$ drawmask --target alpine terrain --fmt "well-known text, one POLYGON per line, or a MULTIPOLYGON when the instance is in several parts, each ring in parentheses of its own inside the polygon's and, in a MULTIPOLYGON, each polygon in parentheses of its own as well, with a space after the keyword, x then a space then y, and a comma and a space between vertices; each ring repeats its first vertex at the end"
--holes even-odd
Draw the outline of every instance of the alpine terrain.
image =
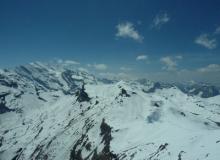
POLYGON ((66 63, 48 64, 37 62, 11 69, 4 69, 0 70, 0 160, 216 160, 220 159, 220 97, 219 88, 208 84, 200 83, 181 83, 171 84, 158 82, 154 82, 144 79, 126 81, 102 79, 91 74, 77 69, 72 69, 66 63))

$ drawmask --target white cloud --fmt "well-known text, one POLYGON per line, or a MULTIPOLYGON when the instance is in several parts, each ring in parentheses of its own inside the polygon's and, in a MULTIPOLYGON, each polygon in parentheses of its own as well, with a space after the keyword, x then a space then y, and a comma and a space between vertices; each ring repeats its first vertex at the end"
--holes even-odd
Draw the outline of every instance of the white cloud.
POLYGON ((97 70, 106 70, 107 69, 107 65, 105 64, 94 64, 93 67, 97 70))
POLYGON ((136 57, 136 60, 145 60, 149 57, 146 55, 140 55, 136 57))
POLYGON ((180 60, 184 58, 182 57, 184 56, 178 55, 176 56, 175 57, 175 58, 180 60))
POLYGON ((216 34, 220 34, 220 26, 218 27, 217 27, 214 33, 216 34))
POLYGON ((199 72, 204 72, 202 73, 207 72, 219 72, 220 70, 220 65, 216 64, 209 64, 208 66, 201 68, 198 69, 199 72))
POLYGON ((124 22, 126 23, 121 23, 116 26, 117 30, 116 37, 129 38, 130 38, 136 41, 141 42, 142 42, 143 38, 144 37, 140 35, 136 29, 135 29, 133 24, 129 22, 124 22))
POLYGON ((63 60, 61 59, 56 59, 57 63, 63 63, 63 60))
POLYGON ((63 62, 66 64, 71 65, 79 65, 80 63, 76 61, 71 60, 67 60, 63 62))
POLYGON ((163 25, 169 22, 170 20, 170 19, 169 15, 165 12, 157 14, 153 20, 153 22, 152 27, 155 28, 160 29, 162 25, 163 25))
POLYGON ((209 49, 215 49, 217 46, 217 41, 214 37, 213 39, 209 34, 201 34, 200 36, 195 39, 195 43, 200 45, 209 49))
POLYGON ((77 69, 82 72, 89 72, 86 68, 80 67, 77 69))
POLYGON ((120 67, 120 70, 125 71, 131 71, 132 69, 128 67, 122 67, 124 66, 120 67))
POLYGON ((96 69, 97 70, 105 70, 109 67, 105 64, 98 64, 94 63, 96 64, 87 64, 87 67, 96 69))
POLYGON ((165 65, 163 68, 163 69, 168 71, 172 71, 176 70, 177 62, 172 59, 173 58, 166 56, 168 57, 163 57, 159 60, 165 65))

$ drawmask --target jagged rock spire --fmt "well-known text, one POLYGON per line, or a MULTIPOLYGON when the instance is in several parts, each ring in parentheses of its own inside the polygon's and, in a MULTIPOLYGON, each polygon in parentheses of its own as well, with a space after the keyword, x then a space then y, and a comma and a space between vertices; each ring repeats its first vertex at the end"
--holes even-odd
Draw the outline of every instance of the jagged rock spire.
POLYGON ((78 90, 76 94, 77 98, 78 103, 79 102, 90 101, 90 99, 91 99, 85 91, 85 82, 83 82, 82 87, 79 91, 78 90))

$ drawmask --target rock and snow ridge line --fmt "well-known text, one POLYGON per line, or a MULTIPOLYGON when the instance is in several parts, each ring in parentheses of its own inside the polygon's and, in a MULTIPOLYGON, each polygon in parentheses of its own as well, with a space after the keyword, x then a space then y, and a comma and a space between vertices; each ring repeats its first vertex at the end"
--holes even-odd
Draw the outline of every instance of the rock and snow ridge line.
POLYGON ((198 96, 192 96, 181 91, 176 87, 169 87, 157 86, 150 90, 154 84, 149 83, 149 86, 142 83, 126 82, 121 81, 109 84, 102 83, 93 76, 87 73, 64 68, 57 69, 55 66, 46 66, 38 63, 27 66, 19 67, 14 70, 0 72, 0 78, 1 104, 10 110, 3 109, 0 115, 0 160, 43 159, 62 159, 71 160, 86 159, 101 160, 105 159, 134 160, 166 160, 170 159, 183 160, 193 160, 197 159, 202 160, 217 160, 220 156, 219 152, 220 146, 220 128, 219 124, 220 120, 220 96, 206 98, 202 98, 198 96))

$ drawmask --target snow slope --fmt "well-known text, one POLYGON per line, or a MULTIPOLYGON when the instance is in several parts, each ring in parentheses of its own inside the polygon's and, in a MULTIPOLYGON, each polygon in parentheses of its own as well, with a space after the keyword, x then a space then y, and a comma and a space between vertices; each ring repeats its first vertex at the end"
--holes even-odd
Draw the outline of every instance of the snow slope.
POLYGON ((175 87, 157 89, 153 92, 146 92, 147 86, 137 82, 127 82, 121 81, 110 84, 105 84, 98 80, 93 76, 87 73, 69 69, 59 66, 43 64, 38 62, 25 66, 18 67, 14 70, 1 70, 0 77, 0 160, 7 160, 39 159, 48 160, 53 159, 58 160, 62 159, 67 160, 84 160, 88 159, 99 160, 117 159, 124 160, 204 160, 218 160, 220 156, 220 96, 205 98, 185 94, 175 87))

